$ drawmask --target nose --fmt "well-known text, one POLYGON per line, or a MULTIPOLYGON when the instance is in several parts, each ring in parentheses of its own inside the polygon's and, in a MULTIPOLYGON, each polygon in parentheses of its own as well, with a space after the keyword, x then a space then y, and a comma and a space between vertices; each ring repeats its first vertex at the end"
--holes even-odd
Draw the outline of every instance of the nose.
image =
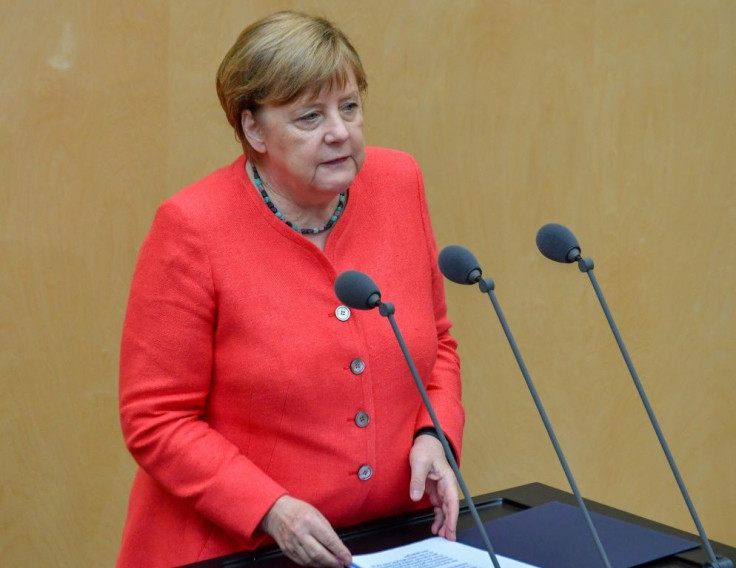
POLYGON ((324 138, 326 143, 331 144, 343 142, 348 139, 349 135, 347 124, 339 112, 331 113, 326 126, 327 126, 324 138))

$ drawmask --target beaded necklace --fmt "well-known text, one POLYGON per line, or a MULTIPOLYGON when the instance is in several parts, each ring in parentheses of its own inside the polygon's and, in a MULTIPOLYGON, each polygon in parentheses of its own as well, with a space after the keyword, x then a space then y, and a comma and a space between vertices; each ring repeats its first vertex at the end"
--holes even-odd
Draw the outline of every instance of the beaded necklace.
POLYGON ((344 211, 346 200, 346 192, 340 192, 337 206, 327 223, 321 227, 301 228, 292 222, 284 218, 283 214, 278 210, 266 192, 264 183, 260 177, 255 164, 251 164, 252 166, 254 178, 256 186, 260 193, 263 200, 274 214, 287 225, 296 231, 304 235, 312 235, 324 232, 331 228, 337 221, 344 211))

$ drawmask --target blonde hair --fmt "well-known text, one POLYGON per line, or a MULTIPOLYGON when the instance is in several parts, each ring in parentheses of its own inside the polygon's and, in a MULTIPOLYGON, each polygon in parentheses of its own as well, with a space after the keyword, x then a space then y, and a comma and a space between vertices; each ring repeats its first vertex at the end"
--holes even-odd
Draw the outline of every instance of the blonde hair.
POLYGON ((318 90, 324 86, 343 88, 354 75, 361 95, 367 87, 366 75, 357 52, 344 34, 326 19, 295 12, 288 11, 276 13, 252 24, 243 30, 224 58, 217 72, 216 85, 218 97, 229 122, 249 159, 253 159, 253 151, 246 139, 242 128, 241 115, 246 110, 256 111, 262 104, 288 104, 311 90, 318 90))

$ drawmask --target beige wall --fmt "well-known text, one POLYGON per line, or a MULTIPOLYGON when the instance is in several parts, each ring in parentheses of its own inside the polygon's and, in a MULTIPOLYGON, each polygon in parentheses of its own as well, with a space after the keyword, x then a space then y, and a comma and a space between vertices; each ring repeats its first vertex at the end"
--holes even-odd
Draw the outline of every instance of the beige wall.
MULTIPOLYGON (((568 224, 597 264, 596 272, 711 539, 736 543, 736 388, 736 254, 734 250, 736 227, 736 4, 730 0, 486 1, 455 0, 158 2, 1 1, 0 6, 0 251, 0 556, 7 565, 104 566, 115 559, 134 464, 123 448, 116 417, 117 348, 128 286, 137 250, 159 202, 185 184, 232 159, 239 150, 218 107, 212 80, 221 57, 245 23, 278 7, 294 7, 330 16, 351 35, 369 72, 368 142, 410 150, 422 164, 439 244, 461 243, 473 250, 497 285, 497 293, 585 496, 692 531, 692 526, 585 274, 541 258, 533 243, 537 229, 548 220, 568 224)), ((475 494, 538 480, 563 488, 568 487, 489 303, 477 290, 448 284, 448 298, 463 361, 468 420, 463 470, 475 494)))

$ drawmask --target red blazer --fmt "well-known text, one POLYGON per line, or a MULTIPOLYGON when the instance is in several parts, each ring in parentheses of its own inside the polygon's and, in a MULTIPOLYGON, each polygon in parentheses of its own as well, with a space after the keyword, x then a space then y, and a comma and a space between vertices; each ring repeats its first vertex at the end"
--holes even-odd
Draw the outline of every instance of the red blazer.
POLYGON ((138 257, 123 331, 120 367, 120 415, 125 442, 140 467, 132 489, 118 566, 173 566, 257 547, 268 540, 257 525, 276 499, 287 493, 317 507, 336 528, 415 508, 409 497, 409 454, 415 430, 431 424, 389 324, 377 311, 352 311, 346 321, 332 287, 338 273, 353 268, 369 274, 381 289, 384 301, 395 303, 397 322, 449 439, 459 453, 464 419, 456 343, 450 335, 442 279, 436 264, 437 251, 428 215, 420 170, 409 154, 368 147, 365 163, 350 189, 347 206, 322 251, 274 216, 244 173, 244 157, 181 191, 161 205, 138 257))

